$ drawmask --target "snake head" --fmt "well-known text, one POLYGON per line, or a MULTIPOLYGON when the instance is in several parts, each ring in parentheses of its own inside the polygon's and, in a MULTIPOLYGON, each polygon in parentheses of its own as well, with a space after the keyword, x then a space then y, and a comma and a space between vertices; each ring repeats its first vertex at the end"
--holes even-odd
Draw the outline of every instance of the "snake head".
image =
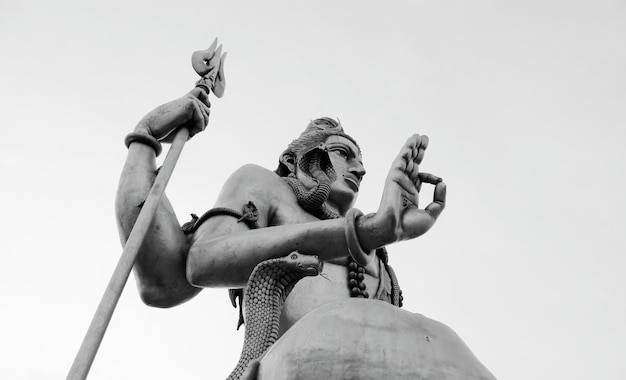
POLYGON ((295 251, 288 256, 286 258, 287 265, 291 267, 295 271, 301 274, 303 277, 308 276, 317 276, 322 272, 323 268, 323 262, 315 255, 305 255, 295 251))
POLYGON ((328 149, 324 143, 322 143, 310 149, 301 154, 301 158, 298 162, 298 167, 304 174, 313 179, 320 180, 324 174, 328 177, 328 181, 332 183, 336 178, 336 173, 333 167, 328 153, 328 149))

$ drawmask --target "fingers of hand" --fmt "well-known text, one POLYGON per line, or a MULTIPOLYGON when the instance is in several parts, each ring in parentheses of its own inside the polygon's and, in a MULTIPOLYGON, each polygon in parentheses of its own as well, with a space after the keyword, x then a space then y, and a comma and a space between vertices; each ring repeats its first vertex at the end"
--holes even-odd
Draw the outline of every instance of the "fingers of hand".
POLYGON ((415 185, 408 176, 403 173, 397 173, 393 178, 394 182, 398 184, 400 188, 400 192, 399 195, 404 198, 406 198, 413 204, 417 205, 418 199, 418 193, 416 189, 415 185))
POLYGON ((425 153, 425 149, 427 148, 429 141, 428 137, 424 135, 423 136, 415 135, 409 141, 414 144, 412 148, 411 155, 405 156, 407 160, 406 170, 405 171, 411 180, 414 184, 418 192, 421 190, 422 182, 425 182, 420 175, 419 166, 423 159, 425 153), (419 137, 415 140, 411 140, 417 137, 419 137))
POLYGON ((420 192, 423 183, 427 183, 436 185, 437 184, 441 182, 442 182, 442 178, 436 176, 430 173, 425 173, 421 172, 423 173, 418 173, 418 179, 416 183, 417 191, 420 192))
POLYGON ((430 173, 426 173, 422 172, 418 174, 418 176, 420 181, 423 182, 436 185, 437 184, 441 182, 442 182, 442 178, 441 178, 430 173))
POLYGON ((209 97, 206 91, 200 87, 196 87, 187 94, 192 96, 192 101, 194 97, 195 98, 207 106, 210 107, 211 105, 209 101, 209 97))
POLYGON ((417 149, 421 146, 422 138, 419 134, 415 134, 409 138, 405 144, 404 148, 408 148, 411 150, 417 149))
POLYGON ((414 185, 419 190, 421 186, 421 180, 419 177, 419 164, 425 148, 423 145, 425 140, 427 146, 428 141, 426 136, 415 135, 410 138, 405 146, 406 150, 403 156, 406 163, 404 171, 414 185))
POLYGON ((419 167, 415 160, 416 156, 419 151, 418 148, 421 142, 421 137, 418 135, 414 135, 408 139, 400 151, 395 161, 390 175, 393 181, 399 185, 403 191, 410 194, 409 198, 411 202, 417 204, 418 189, 421 182, 419 178, 419 167))
POLYGON ((404 167, 404 173, 406 173, 409 178, 413 179, 412 173, 418 169, 418 165, 414 163, 414 162, 410 157, 406 157, 405 160, 406 161, 404 167))
POLYGON ((446 193, 447 189, 445 183, 441 181, 438 181, 435 187, 433 198, 433 202, 428 205, 425 210, 429 215, 435 219, 437 219, 444 209, 446 200, 446 193))
POLYGON ((190 136, 191 137, 205 129, 208 123, 209 119, 210 112, 210 108, 203 103, 197 99, 193 99, 190 104, 192 108, 192 114, 190 120, 187 127, 189 128, 190 136))
POLYGON ((429 139, 428 136, 415 134, 409 138, 401 150, 400 155, 408 162, 409 160, 414 161, 415 164, 419 165, 422 161, 427 147, 429 143, 429 139))
POLYGON ((400 150, 394 162, 394 166, 403 171, 406 171, 408 166, 410 162, 414 161, 415 156, 418 151, 417 147, 419 146, 420 139, 420 135, 414 135, 409 138, 400 150))
POLYGON ((429 143, 429 139, 428 136, 424 135, 422 137, 421 135, 421 140, 419 145, 417 148, 417 152, 415 156, 415 160, 417 164, 421 164, 422 161, 424 157, 425 151, 429 143))
POLYGON ((421 181, 419 175, 419 167, 413 160, 409 160, 407 164, 405 169, 404 174, 408 179, 410 181, 412 192, 416 194, 416 197, 419 192, 421 187, 421 181))

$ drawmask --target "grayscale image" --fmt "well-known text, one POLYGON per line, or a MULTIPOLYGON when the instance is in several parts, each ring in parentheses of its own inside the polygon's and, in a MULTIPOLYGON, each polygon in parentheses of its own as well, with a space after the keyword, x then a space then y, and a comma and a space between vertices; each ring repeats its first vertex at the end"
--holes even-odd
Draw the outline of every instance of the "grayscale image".
POLYGON ((1 380, 62 379, 257 379, 426 379, 431 380, 626 379, 626 330, 625 223, 626 59, 626 3, 615 1, 414 1, 220 2, 76 1, 0 1, 0 121, 4 138, 0 153, 3 254, 0 290, 5 305, 0 315, 1 380))

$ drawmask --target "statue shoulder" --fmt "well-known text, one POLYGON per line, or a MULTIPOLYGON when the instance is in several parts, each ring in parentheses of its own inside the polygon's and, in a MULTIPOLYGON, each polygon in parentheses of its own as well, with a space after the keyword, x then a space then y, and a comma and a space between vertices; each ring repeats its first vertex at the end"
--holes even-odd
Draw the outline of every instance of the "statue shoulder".
POLYGON ((265 188, 265 186, 269 186, 268 190, 272 190, 271 186, 275 186, 278 184, 284 184, 284 181, 274 172, 256 164, 246 164, 235 171, 227 180, 227 184, 231 184, 235 186, 240 186, 247 187, 254 186, 261 189, 265 188))
POLYGON ((275 172, 254 164, 246 164, 238 169, 229 176, 220 193, 216 207, 228 207, 236 209, 242 205, 252 201, 269 220, 276 209, 287 200, 292 198, 295 203, 295 197, 289 185, 279 176, 275 172))

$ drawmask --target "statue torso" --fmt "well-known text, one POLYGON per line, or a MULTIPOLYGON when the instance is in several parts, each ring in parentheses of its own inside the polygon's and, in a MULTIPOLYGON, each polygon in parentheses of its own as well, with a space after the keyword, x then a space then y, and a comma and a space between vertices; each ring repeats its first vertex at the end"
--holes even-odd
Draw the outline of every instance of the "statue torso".
MULTIPOLYGON (((280 335, 300 319, 314 309, 328 302, 349 298, 347 258, 325 262, 324 266, 323 275, 314 277, 306 277, 298 282, 285 302, 281 316, 281 322, 280 335)), ((305 211, 299 206, 292 190, 281 177, 276 176, 276 180, 272 189, 269 201, 272 210, 268 219, 268 226, 296 224, 318 221, 319 219, 305 211)), ((386 276, 381 276, 380 260, 376 256, 371 264, 367 266, 364 281, 370 294, 374 297, 377 293, 380 297, 389 299, 390 291, 389 281, 385 281, 386 276)))

